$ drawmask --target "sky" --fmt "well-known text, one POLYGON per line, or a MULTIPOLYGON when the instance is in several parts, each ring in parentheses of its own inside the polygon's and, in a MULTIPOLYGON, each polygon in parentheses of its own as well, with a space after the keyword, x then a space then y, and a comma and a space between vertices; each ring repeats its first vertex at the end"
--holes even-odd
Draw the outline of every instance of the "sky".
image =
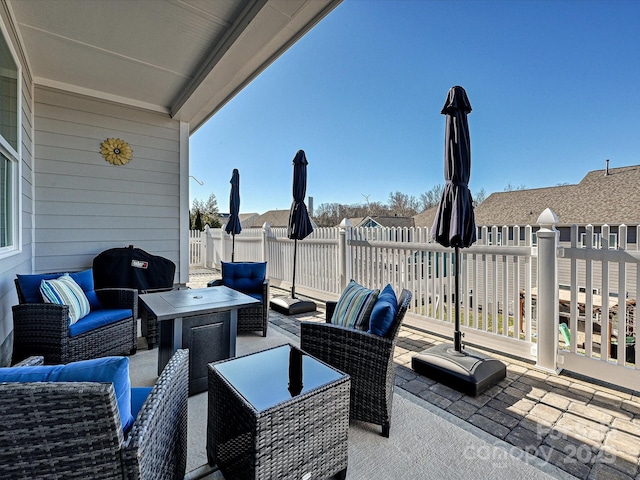
POLYGON ((473 109, 469 115, 472 161, 470 188, 473 195, 482 189, 488 194, 505 190, 506 186, 539 188, 579 182, 589 171, 603 169, 608 158, 611 168, 640 164, 640 2, 633 0, 523 0, 519 1, 345 0, 190 137, 190 173, 204 184, 190 180, 190 197, 205 200, 214 192, 220 212, 228 212, 231 173, 236 167, 240 174, 241 214, 289 208, 292 201, 292 161, 299 148, 305 151, 308 162, 307 196, 312 196, 315 208, 324 203, 359 204, 388 201, 391 191, 417 197, 444 182, 443 171, 445 116, 440 113, 450 86, 464 86, 473 109))

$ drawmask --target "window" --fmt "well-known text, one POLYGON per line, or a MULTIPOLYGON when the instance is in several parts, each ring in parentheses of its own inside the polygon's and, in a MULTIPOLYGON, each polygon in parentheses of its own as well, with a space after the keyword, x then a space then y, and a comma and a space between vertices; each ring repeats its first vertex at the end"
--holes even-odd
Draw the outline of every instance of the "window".
MULTIPOLYGON (((600 233, 593 233, 592 242, 592 249, 602 249, 602 237, 600 233)), ((609 233, 608 240, 609 238, 609 244, 608 248, 614 250, 618 248, 617 241, 617 233, 609 233)), ((582 248, 586 248, 586 233, 581 233, 580 238, 580 245, 582 248)))
POLYGON ((0 255, 18 249, 18 213, 19 198, 18 179, 20 132, 19 102, 20 96, 20 74, 15 57, 5 37, 3 28, 0 34, 0 255))

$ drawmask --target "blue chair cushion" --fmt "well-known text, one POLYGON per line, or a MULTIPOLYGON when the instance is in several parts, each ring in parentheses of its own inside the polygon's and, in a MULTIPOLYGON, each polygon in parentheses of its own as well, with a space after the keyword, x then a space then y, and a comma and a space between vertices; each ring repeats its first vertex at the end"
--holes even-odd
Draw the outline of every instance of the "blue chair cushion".
POLYGON ((397 299, 394 291, 389 283, 381 292, 373 308, 370 316, 368 333, 384 336, 388 333, 395 319, 398 310, 397 299))
MULTIPOLYGON (((134 422, 143 405, 152 390, 152 387, 136 387, 131 389, 131 414, 134 422)), ((131 427, 133 423, 132 424, 128 426, 131 427)), ((124 431, 127 433, 127 430, 124 431)))
POLYGON ((133 315, 131 309, 103 309, 101 310, 91 311, 88 315, 72 325, 69 326, 69 335, 73 337, 102 326, 116 322, 130 317, 133 315))
MULTIPOLYGON (((246 294, 261 294, 266 274, 266 262, 239 262, 235 263, 227 262, 222 262, 222 281, 223 285, 246 294)), ((261 296, 256 298, 262 300, 261 296)))
MULTIPOLYGON (((25 299, 26 303, 43 303, 43 299, 40 290, 40 285, 42 280, 49 280, 59 278, 63 273, 48 273, 44 274, 17 275, 18 283, 25 299)), ((94 290, 93 272, 91 268, 83 271, 68 273, 82 289, 89 302, 91 310, 103 308, 94 290)))
POLYGON ((113 356, 75 362, 64 365, 34 366, 0 368, 0 383, 5 382, 86 382, 113 383, 123 430, 127 430, 134 421, 132 414, 132 398, 129 374, 129 359, 125 357, 117 357, 113 356))

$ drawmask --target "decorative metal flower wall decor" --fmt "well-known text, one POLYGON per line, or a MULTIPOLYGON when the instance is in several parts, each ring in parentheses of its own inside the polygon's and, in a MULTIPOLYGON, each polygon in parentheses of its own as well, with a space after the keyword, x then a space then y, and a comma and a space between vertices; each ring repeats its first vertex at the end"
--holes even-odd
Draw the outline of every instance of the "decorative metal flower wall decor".
POLYGON ((131 160, 133 151, 127 142, 118 138, 107 138, 101 145, 101 153, 105 160, 114 165, 125 165, 131 160))

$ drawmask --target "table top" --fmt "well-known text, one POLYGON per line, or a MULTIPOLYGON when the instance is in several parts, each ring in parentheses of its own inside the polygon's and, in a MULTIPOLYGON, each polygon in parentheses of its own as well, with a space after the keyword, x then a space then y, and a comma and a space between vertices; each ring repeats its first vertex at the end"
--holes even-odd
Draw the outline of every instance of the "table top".
POLYGON ((213 368, 222 376, 258 411, 263 411, 316 389, 347 377, 347 375, 323 363, 292 345, 288 344, 245 356, 213 364, 213 368))
POLYGON ((139 299, 160 321, 173 319, 178 317, 212 313, 226 311, 260 303, 258 300, 225 286, 217 286, 198 289, 186 289, 144 294, 139 295, 139 299))

